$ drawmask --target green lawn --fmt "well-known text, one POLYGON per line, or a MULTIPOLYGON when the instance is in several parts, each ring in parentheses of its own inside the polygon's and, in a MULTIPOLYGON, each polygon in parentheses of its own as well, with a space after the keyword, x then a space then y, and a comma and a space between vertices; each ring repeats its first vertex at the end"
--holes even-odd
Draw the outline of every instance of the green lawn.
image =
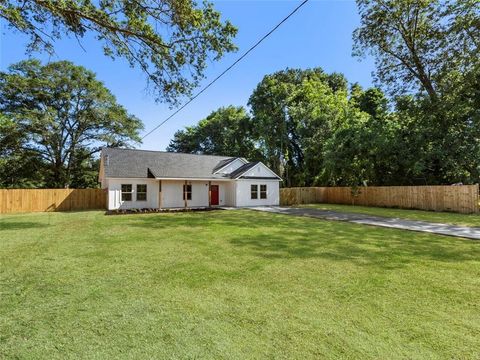
POLYGON ((327 210, 331 210, 343 212, 348 212, 359 213, 378 216, 391 217, 436 222, 459 225, 480 227, 480 214, 463 214, 444 212, 437 212, 417 210, 410 210, 359 206, 328 204, 310 204, 301 206, 306 207, 310 207, 327 210))
POLYGON ((242 210, 194 213, 105 216, 100 212, 61 213, 0 216, 0 359, 7 359, 143 359, 256 359, 260 358, 331 359, 480 359, 480 242, 413 232, 242 210))

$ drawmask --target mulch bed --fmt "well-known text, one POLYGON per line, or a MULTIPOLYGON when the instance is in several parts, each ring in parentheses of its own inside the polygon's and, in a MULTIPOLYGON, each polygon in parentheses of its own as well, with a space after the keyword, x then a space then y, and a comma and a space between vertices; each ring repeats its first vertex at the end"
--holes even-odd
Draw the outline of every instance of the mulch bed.
POLYGON ((105 215, 118 215, 137 214, 160 213, 166 213, 189 212, 202 212, 209 211, 224 210, 220 208, 207 207, 203 208, 185 208, 163 209, 153 208, 131 209, 124 209, 110 210, 106 211, 105 215))

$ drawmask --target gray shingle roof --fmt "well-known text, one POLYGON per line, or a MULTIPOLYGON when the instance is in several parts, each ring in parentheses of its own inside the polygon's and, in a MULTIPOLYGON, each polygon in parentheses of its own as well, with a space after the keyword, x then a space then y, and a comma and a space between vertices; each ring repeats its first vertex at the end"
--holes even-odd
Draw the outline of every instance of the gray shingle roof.
POLYGON ((140 150, 112 148, 103 148, 102 153, 105 173, 105 177, 124 178, 143 178, 147 177, 168 178, 190 178, 215 179, 230 178, 222 174, 213 174, 215 168, 221 163, 226 163, 233 157, 189 154, 140 150))

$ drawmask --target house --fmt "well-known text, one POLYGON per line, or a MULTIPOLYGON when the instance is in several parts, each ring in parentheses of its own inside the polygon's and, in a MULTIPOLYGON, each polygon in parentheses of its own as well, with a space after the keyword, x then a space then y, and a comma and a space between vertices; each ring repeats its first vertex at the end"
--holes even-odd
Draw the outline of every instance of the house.
POLYGON ((235 157, 203 155, 113 148, 103 148, 101 155, 99 177, 102 187, 108 191, 108 209, 157 208, 185 208, 218 206, 239 207, 274 205, 279 205, 279 184, 282 179, 261 162, 248 162, 245 158, 235 157))

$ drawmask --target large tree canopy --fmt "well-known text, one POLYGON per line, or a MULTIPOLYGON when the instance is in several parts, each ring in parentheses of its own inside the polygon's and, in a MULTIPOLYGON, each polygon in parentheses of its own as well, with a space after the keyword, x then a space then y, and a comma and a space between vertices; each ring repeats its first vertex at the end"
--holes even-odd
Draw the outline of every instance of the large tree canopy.
POLYGON ((99 0, 5 0, 0 2, 0 17, 6 20, 9 26, 31 37, 29 50, 53 50, 55 40, 69 35, 78 39, 90 33, 100 41, 107 56, 126 59, 131 66, 140 68, 146 75, 153 88, 157 99, 175 102, 179 96, 188 94, 202 77, 208 59, 218 60, 224 53, 235 50, 232 40, 237 30, 227 21, 222 21, 219 14, 210 3, 205 2, 200 6, 193 0, 99 0))
POLYGON ((95 176, 91 176, 87 183, 81 183, 86 176, 82 169, 92 169, 94 160, 92 155, 98 152, 102 146, 125 146, 134 141, 139 141, 138 133, 142 126, 140 120, 128 113, 102 83, 96 79, 94 73, 67 61, 55 62, 42 66, 38 60, 22 61, 10 67, 8 72, 0 72, 0 138, 2 161, 0 165, 0 181, 5 186, 18 186, 33 179, 41 186, 56 187, 74 186, 81 187, 96 184, 95 176), (19 174, 25 181, 18 179, 14 174, 19 174), (31 164, 35 166, 24 167, 31 164))
POLYGON ((218 110, 197 125, 178 132, 168 148, 172 151, 233 155, 262 160, 282 177, 286 186, 337 185, 412 185, 464 183, 476 183, 480 177, 480 72, 473 72, 443 97, 443 101, 432 108, 428 95, 409 95, 396 97, 392 105, 380 88, 364 89, 356 83, 348 87, 346 79, 341 74, 326 74, 319 68, 303 70, 299 69, 289 69, 265 76, 255 89, 250 98, 252 116, 248 122, 244 110, 237 115, 250 130, 244 132, 242 127, 232 126, 232 114, 238 114, 233 107, 218 110), (237 152, 239 144, 248 144, 249 152, 237 152), (443 114, 444 122, 438 123, 439 114, 443 114), (261 156, 247 156, 253 153, 261 156))
POLYGON ((314 181, 305 169, 313 168, 320 162, 321 154, 317 153, 314 160, 309 153, 304 153, 307 148, 312 149, 322 141, 336 123, 342 120, 344 105, 347 106, 347 82, 343 75, 335 73, 326 75, 320 68, 302 70, 298 69, 289 69, 265 76, 254 90, 249 100, 253 115, 256 136, 268 165, 277 173, 285 178, 286 185, 310 183, 314 181))
POLYGON ((389 185, 477 183, 480 179, 480 2, 476 0, 357 0, 361 22, 354 34, 354 54, 361 56, 367 54, 375 58, 377 83, 389 92, 388 99, 380 88, 363 89, 357 84, 352 84, 349 90, 347 80, 340 74, 326 74, 320 69, 289 69, 265 76, 255 89, 249 100, 252 114, 252 138, 268 165, 283 177, 285 186, 320 185, 389 185))
POLYGON ((480 83, 480 2, 476 0, 423 0, 419 1, 399 0, 357 0, 361 17, 361 24, 354 34, 356 54, 369 53, 374 56, 377 67, 376 73, 379 83, 389 89, 392 95, 409 95, 396 98, 398 121, 402 130, 395 139, 404 139, 414 158, 404 170, 411 175, 410 179, 421 178, 425 183, 478 182, 480 173, 480 112, 478 107, 480 83))
POLYGON ((445 87, 454 79, 449 74, 466 74, 474 68, 480 54, 480 3, 476 0, 421 0, 417 1, 403 0, 357 0, 362 25, 354 32, 354 53, 361 56, 367 53, 374 56, 376 63, 376 76, 380 83, 384 85, 394 94, 401 94, 407 92, 425 92, 434 103, 449 90, 445 87))

